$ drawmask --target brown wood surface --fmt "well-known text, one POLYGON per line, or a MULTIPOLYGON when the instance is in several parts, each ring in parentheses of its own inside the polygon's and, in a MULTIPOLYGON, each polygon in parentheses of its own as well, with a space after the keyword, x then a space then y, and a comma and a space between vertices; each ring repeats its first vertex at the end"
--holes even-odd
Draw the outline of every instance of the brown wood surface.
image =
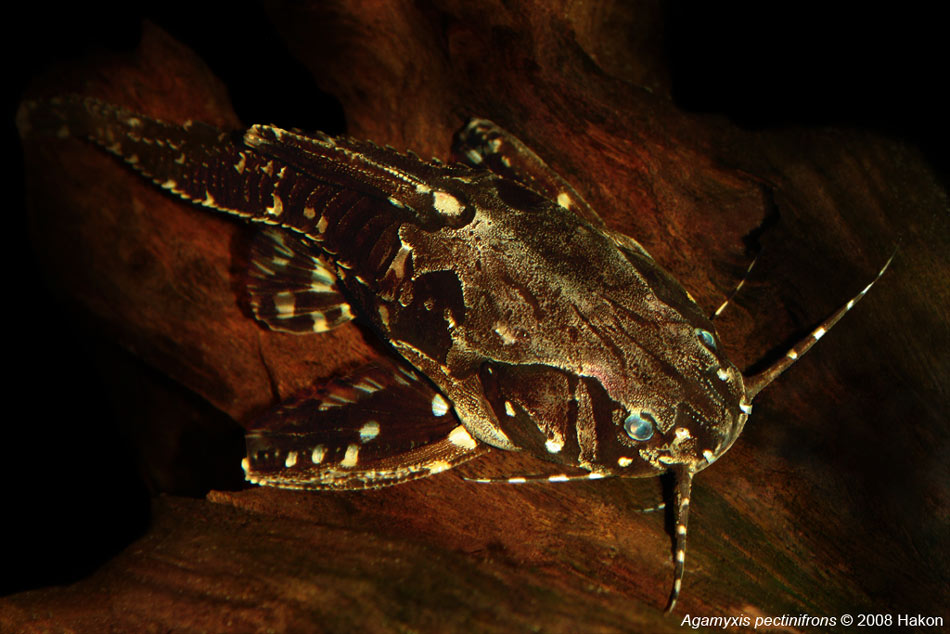
MULTIPOLYGON (((89 330, 134 354, 103 354, 119 396, 118 411, 138 426, 128 434, 155 497, 148 531, 85 579, 0 598, 0 631, 370 632, 517 631, 574 632, 680 631, 682 616, 892 613, 950 614, 948 431, 950 240, 946 192, 914 148, 882 136, 840 128, 746 131, 719 117, 686 114, 671 103, 667 73, 650 34, 659 27, 657 12, 607 3, 595 12, 578 3, 369 2, 273 4, 268 13, 292 54, 342 106, 350 134, 445 159, 451 134, 467 116, 487 116, 518 135, 581 191, 612 227, 634 236, 710 311, 732 290, 750 260, 743 238, 756 235, 763 248, 752 278, 717 326, 732 358, 741 368, 777 353, 868 283, 901 240, 896 260, 877 286, 808 356, 757 398, 754 415, 733 450, 696 479, 684 593, 673 617, 662 616, 672 577, 670 537, 660 515, 634 512, 658 501, 657 481, 604 481, 547 486, 478 486, 452 472, 389 489, 356 493, 309 493, 234 486, 197 499, 184 497, 171 443, 202 424, 236 434, 218 411, 242 425, 298 388, 351 367, 383 350, 367 331, 350 324, 324 336, 298 337, 267 332, 250 319, 240 285, 251 233, 238 223, 174 201, 95 149, 76 141, 30 140, 25 144, 33 245, 55 286, 65 292, 89 330)), ((49 70, 31 89, 34 96, 78 91, 171 121, 200 120, 228 128, 241 127, 224 86, 192 51, 149 24, 135 52, 89 56, 49 70)), ((546 466, 524 456, 497 452, 457 470, 471 476, 541 472, 546 466)), ((229 471, 219 481, 235 482, 241 448, 208 444, 201 460, 229 471)), ((280 85, 260 85, 281 100, 280 85)))

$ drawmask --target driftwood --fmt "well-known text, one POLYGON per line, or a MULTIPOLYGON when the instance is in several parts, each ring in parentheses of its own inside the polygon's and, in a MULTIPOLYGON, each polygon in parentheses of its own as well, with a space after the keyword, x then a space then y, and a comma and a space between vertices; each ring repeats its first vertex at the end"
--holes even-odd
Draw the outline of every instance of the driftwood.
MULTIPOLYGON (((751 279, 717 325, 732 358, 741 368, 777 353, 865 285, 901 241, 897 258, 879 285, 810 354, 758 398, 752 419, 734 449, 696 479, 686 582, 675 615, 662 616, 672 577, 670 536, 662 516, 633 510, 656 503, 662 491, 655 481, 603 481, 555 486, 480 486, 463 481, 455 471, 390 489, 357 493, 303 493, 240 486, 240 427, 283 397, 385 351, 367 332, 351 324, 319 338, 270 333, 251 320, 240 285, 251 233, 239 223, 178 203, 82 142, 30 139, 25 144, 33 245, 53 284, 64 292, 93 341, 113 340, 134 356, 104 346, 98 356, 117 392, 119 417, 154 498, 146 532, 89 575, 61 587, 43 587, 0 598, 0 631, 325 631, 523 631, 572 632, 680 631, 682 616, 907 613, 948 616, 948 321, 948 232, 946 194, 919 154, 901 143, 864 132, 835 129, 741 130, 720 117, 685 114, 673 106, 655 49, 629 60, 616 52, 630 43, 609 26, 627 12, 584 15, 542 3, 515 11, 473 3, 391 3, 274 7, 271 18, 293 54, 342 105, 350 134, 445 159, 451 134, 468 115, 487 116, 516 133, 572 182, 613 227, 634 236, 710 311, 738 283, 755 247, 762 252, 751 279), (201 458, 189 461, 173 445, 197 432, 201 458), (184 497, 203 486, 215 489, 202 498, 184 497)), ((34 84, 32 96, 79 91, 170 121, 201 120, 226 128, 241 127, 223 85, 190 50, 148 24, 139 47, 130 54, 100 54, 54 69, 34 84)), ((540 472, 547 466, 520 455, 495 452, 456 471, 472 476, 540 472)), ((261 79, 261 88, 280 101, 281 89, 261 79)), ((36 500, 56 482, 33 482, 36 500)), ((61 421, 54 424, 96 426, 98 421, 61 421)))

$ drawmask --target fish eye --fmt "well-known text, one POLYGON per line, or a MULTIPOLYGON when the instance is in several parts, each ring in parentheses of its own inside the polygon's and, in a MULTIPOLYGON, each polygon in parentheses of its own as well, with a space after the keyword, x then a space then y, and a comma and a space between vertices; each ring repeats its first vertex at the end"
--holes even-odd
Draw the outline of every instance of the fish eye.
POLYGON ((696 329, 696 334, 705 347, 711 350, 716 350, 717 347, 714 336, 711 332, 703 329, 696 329))
POLYGON ((627 434, 633 439, 641 442, 648 440, 653 436, 655 429, 655 419, 651 414, 645 411, 632 413, 624 420, 624 428, 627 434))

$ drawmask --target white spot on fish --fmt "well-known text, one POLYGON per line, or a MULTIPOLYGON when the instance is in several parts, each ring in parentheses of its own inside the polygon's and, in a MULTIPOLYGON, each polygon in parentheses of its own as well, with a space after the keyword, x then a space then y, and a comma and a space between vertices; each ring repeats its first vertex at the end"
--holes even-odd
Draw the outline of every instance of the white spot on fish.
POLYGON ((627 467, 631 465, 633 461, 632 458, 626 457, 620 457, 617 462, 620 467, 627 467))
POLYGON ((450 469, 452 465, 448 462, 439 460, 432 463, 429 468, 429 472, 432 474, 437 474, 450 469))
POLYGON ((160 185, 163 189, 174 190, 177 186, 177 182, 171 179, 168 179, 160 185))
POLYGON ((443 215, 450 216, 458 216, 462 210, 462 205, 456 197, 448 193, 440 191, 436 191, 433 196, 433 205, 437 212, 443 215))
POLYGON ((312 329, 313 332, 325 332, 329 329, 329 325, 327 321, 326 317, 323 313, 315 312, 311 314, 311 318, 313 322, 312 329))
POLYGON ((691 433, 687 428, 683 427, 677 427, 674 431, 675 438, 673 443, 679 443, 688 439, 691 438, 691 433))
POLYGON ((285 460, 285 467, 288 468, 292 467, 296 464, 298 455, 296 451, 290 451, 285 460))
POLYGON ((526 478, 522 477, 511 477, 513 478, 508 478, 507 482, 513 484, 517 484, 526 483, 526 478))
POLYGON ((712 464, 716 459, 712 451, 707 449, 702 452, 703 455, 707 461, 708 464, 712 464))
POLYGON ((475 449, 477 445, 476 441, 471 436, 463 426, 458 426, 452 430, 448 436, 449 442, 465 449, 475 449))
POLYGON ((563 449, 564 443, 564 439, 560 436, 556 436, 555 438, 551 438, 545 441, 545 447, 548 452, 554 454, 559 453, 563 449))
POLYGON ((287 291, 277 293, 274 297, 274 303, 279 316, 292 316, 295 312, 295 296, 293 292, 287 291))
POLYGON ((509 401, 505 401, 505 410, 506 414, 510 417, 514 417, 515 415, 515 411, 512 405, 509 401))
POLYGON ((350 444, 347 448, 343 459, 339 465, 345 468, 350 468, 356 466, 358 459, 358 455, 360 448, 360 446, 356 444, 350 444))
POLYGON ((241 466, 246 475, 250 470, 250 465, 249 461, 247 457, 244 457, 241 462, 241 466))
POLYGON ((607 476, 603 473, 599 472, 591 472, 587 475, 588 479, 601 479, 607 476))
POLYGON ((718 368, 720 369, 717 369, 717 376, 720 380, 724 381, 728 381, 729 377, 729 372, 722 368, 718 368))
POLYGON ((321 463, 324 459, 326 454, 326 448, 322 445, 317 445, 312 451, 311 456, 311 460, 313 464, 317 464, 321 463))
POLYGON ((493 331, 501 338, 504 345, 509 345, 515 342, 517 339, 509 327, 505 324, 498 322, 493 331))
POLYGON ((569 477, 565 474, 558 474, 556 475, 552 475, 548 477, 548 481, 553 482, 565 482, 569 480, 569 477))
POLYGON ((328 223, 325 216, 321 216, 320 220, 317 222, 316 227, 319 233, 322 234, 324 233, 328 225, 328 223))
POLYGON ((312 207, 304 207, 303 214, 305 218, 309 219, 313 219, 316 215, 315 209, 312 207))
POLYGON ((359 431, 361 443, 365 443, 373 439, 379 435, 380 431, 380 424, 376 421, 370 420, 361 427, 359 431))
POLYGON ((371 382, 368 378, 353 385, 354 388, 369 394, 376 392, 380 387, 375 382, 371 382))
POLYGON ((798 353, 794 350, 789 350, 786 356, 790 359, 795 360, 798 358, 798 353))
POLYGON ((571 197, 565 192, 560 192, 557 197, 557 204, 566 209, 569 209, 572 203, 571 197))
POLYGON ((437 394, 432 398, 431 405, 432 414, 438 417, 444 416, 448 411, 449 407, 447 402, 441 394, 437 394))
POLYGON ((276 193, 272 193, 272 198, 273 204, 265 209, 265 213, 272 215, 277 216, 281 215, 283 208, 282 202, 276 193))
POLYGON ((812 335, 815 340, 818 340, 827 332, 825 328, 821 327, 820 327, 814 331, 813 335, 812 335))
POLYGON ((404 277, 406 261, 408 257, 412 252, 411 248, 404 244, 403 243, 392 261, 389 268, 395 275, 397 280, 400 280, 404 277))
POLYGON ((311 271, 311 279, 313 282, 312 286, 314 288, 325 285, 332 285, 335 281, 335 277, 333 274, 321 260, 317 258, 313 258, 313 267, 311 271))

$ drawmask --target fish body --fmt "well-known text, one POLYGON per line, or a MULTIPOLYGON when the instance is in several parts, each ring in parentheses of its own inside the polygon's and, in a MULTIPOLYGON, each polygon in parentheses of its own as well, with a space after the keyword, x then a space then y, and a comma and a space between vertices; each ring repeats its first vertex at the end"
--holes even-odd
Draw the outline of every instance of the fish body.
POLYGON ((439 473, 492 448, 526 452, 570 469, 546 480, 656 476, 671 470, 676 476, 674 585, 668 609, 674 606, 683 580, 691 477, 717 460, 735 442, 750 415, 752 398, 810 347, 868 291, 870 285, 766 371, 747 378, 724 355, 713 323, 685 290, 635 239, 611 230, 577 192, 518 139, 487 120, 473 119, 456 134, 454 152, 465 164, 427 161, 364 141, 255 125, 242 132, 225 132, 200 123, 170 124, 89 98, 70 97, 24 104, 18 117, 21 134, 45 133, 89 139, 174 196, 261 226, 247 275, 247 289, 256 319, 271 329, 302 334, 325 332, 357 317, 392 347, 395 357, 360 368, 351 375, 297 394, 251 425, 247 435, 246 477, 257 484, 304 489, 349 489, 384 486, 439 473))

